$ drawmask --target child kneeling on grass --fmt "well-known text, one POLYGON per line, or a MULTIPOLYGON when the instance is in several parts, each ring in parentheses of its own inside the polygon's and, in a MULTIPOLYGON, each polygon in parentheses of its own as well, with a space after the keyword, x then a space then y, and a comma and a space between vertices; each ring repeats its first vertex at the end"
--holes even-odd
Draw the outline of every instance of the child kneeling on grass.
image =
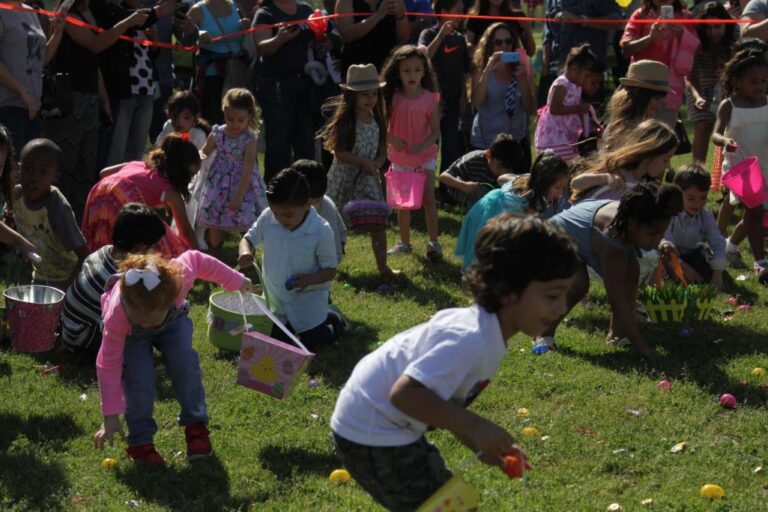
MULTIPOLYGON (((310 187, 304 175, 295 170, 289 168, 282 171, 269 182, 266 194, 269 207, 265 209, 240 242, 238 264, 243 268, 250 267, 254 262, 253 251, 258 245, 263 244, 263 271, 265 291, 275 312, 291 332, 297 333, 303 344, 313 351, 332 342, 341 335, 346 328, 346 321, 336 312, 329 308, 330 283, 336 275, 337 259, 333 230, 311 205, 310 187)), ((287 343, 292 342, 276 324, 272 329, 271 336, 287 343)))
POLYGON ((61 315, 61 339, 64 346, 72 351, 80 351, 95 356, 101 344, 102 320, 101 297, 110 278, 118 272, 119 262, 132 253, 144 253, 153 248, 165 235, 165 224, 155 211, 140 203, 128 203, 120 209, 115 219, 111 245, 104 246, 89 255, 85 260, 77 277, 66 292, 61 315))
POLYGON ((464 408, 487 386, 507 351, 507 340, 519 331, 536 337, 566 312, 566 293, 572 284, 578 265, 577 250, 564 231, 537 218, 517 218, 504 213, 490 221, 479 233, 475 250, 477 259, 464 279, 464 287, 476 303, 468 307, 443 310, 427 322, 395 336, 359 362, 339 395, 331 421, 336 452, 354 479, 382 505, 392 510, 413 510, 425 501, 452 476, 438 450, 423 436, 430 426, 447 429, 474 452, 482 452, 481 461, 503 467, 502 456, 517 449, 515 439, 502 427, 464 408))
POLYGON ((128 429, 128 455, 135 461, 162 467, 166 462, 154 448, 153 437, 157 430, 153 409, 156 392, 153 347, 161 353, 181 408, 178 423, 185 426, 188 460, 210 456, 213 452, 209 438, 207 410, 198 355, 192 346, 193 323, 188 314, 189 306, 185 299, 197 278, 217 283, 230 291, 250 292, 252 287, 249 279, 212 257, 196 251, 188 251, 173 260, 167 260, 159 255, 131 255, 120 264, 121 275, 118 283, 109 283, 101 301, 104 321, 102 344, 96 362, 104 421, 94 438, 95 447, 102 448, 105 440, 111 443, 115 434, 125 439, 119 415, 124 414, 128 429))

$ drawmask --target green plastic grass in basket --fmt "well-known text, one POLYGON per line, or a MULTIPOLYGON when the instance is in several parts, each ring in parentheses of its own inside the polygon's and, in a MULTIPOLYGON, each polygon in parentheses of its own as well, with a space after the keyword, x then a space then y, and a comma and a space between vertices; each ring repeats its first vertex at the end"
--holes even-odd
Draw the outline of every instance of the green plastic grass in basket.
POLYGON ((703 320, 709 317, 712 311, 717 290, 714 286, 708 284, 704 285, 691 284, 686 286, 677 283, 667 282, 659 286, 646 286, 640 290, 640 299, 645 306, 651 321, 655 322, 693 320, 703 320))

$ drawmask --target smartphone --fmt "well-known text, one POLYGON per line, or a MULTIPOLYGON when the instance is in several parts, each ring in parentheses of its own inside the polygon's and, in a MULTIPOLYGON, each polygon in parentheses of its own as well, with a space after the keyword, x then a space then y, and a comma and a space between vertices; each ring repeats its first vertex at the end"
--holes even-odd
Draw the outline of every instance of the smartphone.
POLYGON ((503 52, 500 59, 500 62, 505 63, 515 64, 520 63, 520 54, 516 50, 512 52, 503 52))
POLYGON ((674 7, 671 5, 664 5, 660 6, 660 18, 663 19, 673 19, 674 15, 674 7))

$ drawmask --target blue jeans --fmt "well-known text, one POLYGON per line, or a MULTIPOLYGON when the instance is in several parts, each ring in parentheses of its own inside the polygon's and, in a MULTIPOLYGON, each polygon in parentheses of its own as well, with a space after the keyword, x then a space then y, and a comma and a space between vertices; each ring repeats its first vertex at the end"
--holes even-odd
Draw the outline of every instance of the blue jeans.
POLYGON ((259 78, 258 99, 261 107, 264 124, 266 144, 264 181, 268 184, 271 179, 282 170, 288 167, 297 159, 314 159, 314 149, 313 115, 310 108, 308 78, 302 75, 276 76, 265 75, 259 78))
POLYGON ((181 310, 173 308, 164 322, 159 327, 146 329, 133 324, 132 333, 126 340, 124 351, 123 382, 126 404, 125 418, 128 429, 128 445, 135 446, 152 443, 153 436, 157 431, 157 425, 153 417, 153 409, 156 392, 153 358, 153 346, 161 353, 168 374, 181 407, 181 412, 178 418, 179 424, 186 425, 196 422, 207 424, 208 418, 198 354, 192 349, 193 322, 187 315, 188 309, 186 305, 181 310))
POLYGON ((39 115, 30 121, 27 108, 15 106, 4 106, 0 108, 0 124, 3 124, 10 132, 11 137, 17 160, 22 149, 27 142, 40 136, 41 123, 39 115))
POLYGON ((135 160, 141 160, 147 144, 149 127, 151 123, 155 97, 146 95, 132 95, 119 101, 117 110, 114 114, 114 122, 112 128, 112 137, 106 165, 112 165, 135 160))

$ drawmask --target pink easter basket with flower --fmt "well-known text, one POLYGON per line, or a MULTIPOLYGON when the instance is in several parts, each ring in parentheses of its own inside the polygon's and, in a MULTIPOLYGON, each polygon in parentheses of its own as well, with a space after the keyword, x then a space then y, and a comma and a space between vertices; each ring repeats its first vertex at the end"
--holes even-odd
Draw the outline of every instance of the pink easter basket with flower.
MULTIPOLYGON (((301 342, 294 334, 289 331, 261 300, 254 298, 259 308, 263 313, 291 339, 295 346, 278 340, 260 332, 247 332, 243 334, 237 378, 237 384, 253 389, 274 398, 282 399, 287 397, 309 365, 314 356, 301 342)), ((244 317, 243 322, 246 327, 249 325, 244 317)))

